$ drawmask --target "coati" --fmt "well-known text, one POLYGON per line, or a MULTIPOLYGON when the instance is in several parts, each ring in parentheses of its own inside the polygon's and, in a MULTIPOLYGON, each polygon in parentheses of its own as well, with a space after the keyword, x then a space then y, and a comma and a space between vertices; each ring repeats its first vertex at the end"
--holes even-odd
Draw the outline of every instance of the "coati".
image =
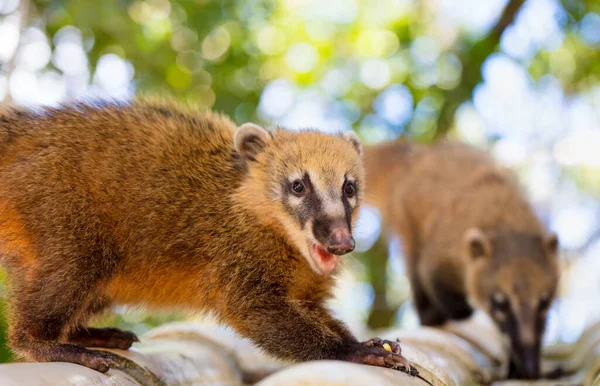
POLYGON ((399 237, 404 254, 415 306, 422 324, 429 326, 441 325, 448 320, 458 320, 470 317, 474 306, 486 311, 509 340, 511 348, 510 377, 537 378, 540 372, 540 347, 545 327, 547 311, 554 297, 559 277, 557 257, 558 241, 554 234, 546 231, 511 173, 498 165, 484 152, 459 142, 443 141, 426 147, 403 139, 365 147, 366 201, 381 211, 383 224, 399 237))
POLYGON ((120 365, 115 355, 85 347, 128 349, 137 338, 134 334, 116 329, 85 328, 89 318, 116 303, 154 307, 182 307, 215 312, 216 316, 272 355, 289 360, 335 359, 402 369, 415 375, 415 369, 402 357, 399 344, 375 339, 360 343, 342 323, 332 317, 323 304, 329 296, 340 257, 354 249, 352 230, 362 198, 364 185, 360 143, 354 134, 327 135, 313 130, 294 132, 281 129, 271 132, 251 123, 236 128, 228 118, 215 113, 194 111, 170 103, 139 101, 131 103, 79 103, 35 110, 7 109, 0 114, 0 258, 10 278, 9 345, 28 360, 73 362, 103 372, 120 365), (385 342, 392 347, 391 353, 384 349, 385 342))

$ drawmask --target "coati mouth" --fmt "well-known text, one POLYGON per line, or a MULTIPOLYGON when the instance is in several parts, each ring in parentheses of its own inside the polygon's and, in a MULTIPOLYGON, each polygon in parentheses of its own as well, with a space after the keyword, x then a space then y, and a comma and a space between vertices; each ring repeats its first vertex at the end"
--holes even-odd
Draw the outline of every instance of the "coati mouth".
POLYGON ((316 244, 312 243, 310 247, 310 254, 314 264, 320 273, 325 276, 332 274, 335 270, 339 262, 340 256, 329 252, 327 250, 316 244))

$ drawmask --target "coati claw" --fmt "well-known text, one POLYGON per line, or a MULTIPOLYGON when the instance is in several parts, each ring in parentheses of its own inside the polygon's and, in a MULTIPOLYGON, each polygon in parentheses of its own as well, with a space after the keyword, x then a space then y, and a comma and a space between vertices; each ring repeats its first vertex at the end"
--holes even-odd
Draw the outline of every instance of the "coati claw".
POLYGON ((106 373, 110 368, 119 368, 119 363, 114 355, 107 353, 96 351, 90 351, 90 353, 81 357, 81 364, 87 367, 98 371, 102 373, 106 373))
POLYGON ((418 376, 419 374, 419 373, 415 366, 409 365, 409 370, 407 372, 409 375, 414 376, 418 376))
POLYGON ((416 376, 419 374, 417 369, 409 363, 409 361, 405 358, 400 355, 394 355, 394 360, 397 362, 393 368, 406 373, 412 376, 416 376))
POLYGON ((378 338, 374 338, 354 346, 349 349, 348 353, 344 359, 352 362, 395 369, 402 371, 412 376, 418 375, 417 369, 409 363, 409 361, 401 355, 401 349, 399 343, 378 338), (384 349, 385 344, 389 346, 391 351, 384 349))

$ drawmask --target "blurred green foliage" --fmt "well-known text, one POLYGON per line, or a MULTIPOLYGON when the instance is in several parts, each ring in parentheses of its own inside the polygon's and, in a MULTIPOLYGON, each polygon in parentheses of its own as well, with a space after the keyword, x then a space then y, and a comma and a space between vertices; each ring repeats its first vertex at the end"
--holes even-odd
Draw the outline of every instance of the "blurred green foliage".
MULTIPOLYGON (((141 92, 168 93, 229 114, 239 121, 257 120, 256 110, 262 90, 268 82, 280 78, 287 79, 299 86, 315 85, 331 68, 342 68, 352 75, 357 75, 365 59, 381 58, 391 65, 391 77, 387 83, 408 86, 417 107, 423 101, 434 111, 417 114, 405 130, 409 135, 427 141, 451 128, 456 107, 471 97, 472 90, 481 80, 481 65, 488 56, 497 50, 501 32, 513 19, 523 1, 510 0, 507 12, 487 34, 474 36, 463 31, 452 31, 443 41, 438 60, 431 64, 420 64, 410 52, 412 42, 418 37, 429 34, 444 34, 444 30, 436 31, 434 18, 427 6, 411 2, 399 13, 391 0, 375 5, 367 1, 359 1, 356 18, 348 22, 334 22, 323 18, 307 16, 301 2, 270 0, 175 0, 109 0, 92 2, 81 0, 36 0, 28 5, 29 18, 42 25, 50 38, 65 26, 71 25, 81 29, 92 71, 101 55, 113 53, 130 61, 136 72, 136 86, 141 92), (316 50, 318 61, 309 71, 289 67, 288 49, 299 42, 309 42, 316 50), (427 80, 432 70, 456 75, 427 80)), ((597 83, 600 75, 600 50, 582 40, 579 34, 578 23, 588 12, 598 10, 598 1, 583 1, 563 0, 568 16, 563 28, 566 38, 560 49, 550 53, 541 51, 528 63, 532 75, 553 74, 571 91, 588 88, 597 83)), ((359 76, 350 76, 347 80, 346 93, 338 98, 352 101, 357 105, 360 116, 356 119, 357 123, 373 112, 373 102, 380 91, 379 87, 364 85, 359 76)))
POLYGON ((5 306, 3 299, 4 299, 4 288, 2 284, 6 282, 5 272, 0 268, 0 363, 7 362, 11 359, 11 354, 6 345, 7 335, 7 324, 6 317, 4 312, 5 306))

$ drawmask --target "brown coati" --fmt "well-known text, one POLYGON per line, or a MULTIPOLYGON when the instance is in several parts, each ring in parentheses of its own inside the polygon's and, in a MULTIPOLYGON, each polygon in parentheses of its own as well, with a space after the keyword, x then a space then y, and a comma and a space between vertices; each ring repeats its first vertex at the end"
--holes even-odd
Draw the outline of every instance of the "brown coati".
POLYGON ((237 128, 225 117, 213 113, 188 110, 171 104, 138 101, 131 104, 79 104, 33 111, 7 109, 0 114, 0 256, 10 278, 9 343, 14 351, 30 360, 73 362, 104 372, 120 365, 114 355, 84 347, 129 348, 137 339, 134 334, 114 329, 85 328, 88 318, 114 304, 130 304, 156 308, 177 307, 209 311, 269 353, 288 360, 336 359, 403 369, 415 373, 400 354, 400 345, 391 341, 392 352, 385 351, 383 341, 376 339, 361 343, 325 309, 340 256, 353 250, 352 228, 360 205, 364 183, 360 143, 353 134, 328 135, 312 130, 294 132, 281 129, 271 132, 250 123, 237 128))
POLYGON ((499 166, 483 152, 467 145, 456 142, 440 142, 429 146, 414 144, 404 138, 394 142, 365 147, 366 201, 379 209, 385 226, 399 236, 405 258, 415 304, 421 323, 430 326, 440 325, 449 320, 458 320, 470 317, 474 306, 486 311, 509 339, 511 347, 511 377, 535 378, 540 375, 540 347, 545 327, 547 310, 554 297, 559 277, 557 257, 558 242, 555 235, 546 231, 522 192, 517 181, 509 171, 499 166))

